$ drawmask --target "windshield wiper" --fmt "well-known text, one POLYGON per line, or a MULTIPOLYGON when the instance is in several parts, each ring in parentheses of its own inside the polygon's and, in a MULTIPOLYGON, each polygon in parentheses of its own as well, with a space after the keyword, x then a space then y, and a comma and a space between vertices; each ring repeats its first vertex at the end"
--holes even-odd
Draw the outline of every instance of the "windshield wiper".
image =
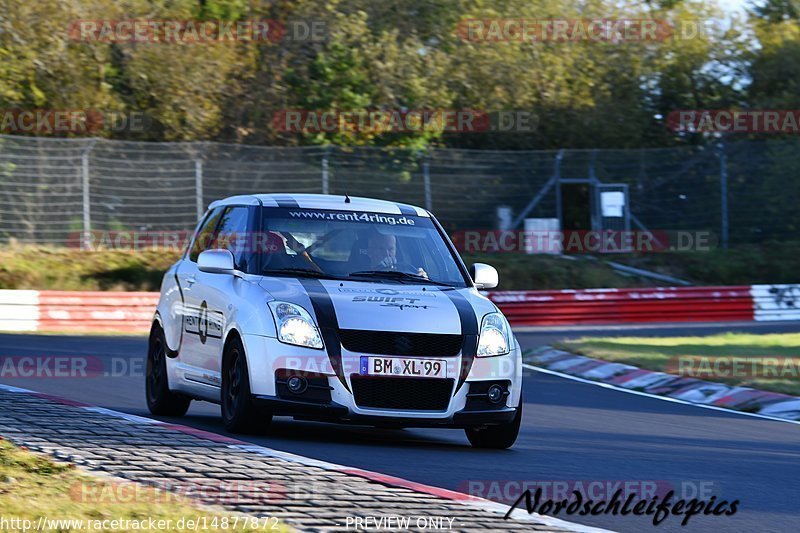
POLYGON ((450 287, 454 285, 438 281, 431 280, 427 277, 416 274, 393 270, 388 271, 380 270, 367 270, 349 273, 350 276, 382 278, 386 278, 399 281, 406 280, 427 284, 450 287))
POLYGON ((262 275, 291 275, 299 277, 327 278, 332 279, 340 279, 335 276, 326 273, 311 269, 299 268, 281 268, 279 269, 265 269, 262 271, 262 275))

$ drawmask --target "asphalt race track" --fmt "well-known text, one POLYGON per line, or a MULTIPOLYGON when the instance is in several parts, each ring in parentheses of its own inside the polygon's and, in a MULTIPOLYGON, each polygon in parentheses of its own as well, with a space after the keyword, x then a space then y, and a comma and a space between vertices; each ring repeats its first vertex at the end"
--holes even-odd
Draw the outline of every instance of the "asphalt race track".
MULTIPOLYGON (((725 413, 618 392, 527 370, 524 384, 525 412, 521 436, 512 450, 498 452, 471 449, 462 431, 438 430, 384 430, 277 419, 269 436, 237 437, 273 448, 323 460, 373 470, 432 485, 465 491, 479 482, 494 482, 487 497, 503 499, 498 490, 509 490, 515 497, 517 483, 565 480, 570 482, 613 481, 647 482, 708 491, 719 499, 740 500, 739 512, 733 517, 693 517, 685 529, 677 517, 669 517, 655 529, 648 517, 624 516, 583 517, 559 515, 562 519, 622 531, 796 531, 800 518, 797 486, 800 475, 800 425, 725 413)), ((113 359, 116 376, 85 378, 25 378, 3 377, 0 382, 148 417, 144 399, 143 359, 146 347, 145 337, 75 337, 13 334, 0 336, 0 356, 91 356, 113 359)), ((562 338, 585 334, 644 335, 707 334, 730 330, 772 332, 800 330, 795 324, 747 324, 732 326, 699 326, 641 327, 600 331, 589 328, 517 332, 524 349, 562 338)), ((218 406, 195 401, 186 417, 174 421, 215 432, 223 432, 218 406)))

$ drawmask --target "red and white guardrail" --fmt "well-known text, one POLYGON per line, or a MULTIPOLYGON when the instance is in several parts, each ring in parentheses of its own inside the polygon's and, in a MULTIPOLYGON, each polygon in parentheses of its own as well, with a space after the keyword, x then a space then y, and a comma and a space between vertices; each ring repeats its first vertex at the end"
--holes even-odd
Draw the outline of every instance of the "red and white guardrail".
POLYGON ((615 289, 556 290, 548 291, 497 291, 489 293, 489 297, 500 307, 512 325, 546 326, 580 324, 594 324, 753 321, 784 320, 800 320, 800 285, 753 285, 747 286, 695 287, 674 287, 615 289))
POLYGON ((121 292, 0 290, 0 330, 9 331, 119 332, 130 333, 148 333, 159 297, 159 292, 121 292))
MULTIPOLYGON (((753 285, 721 287, 687 287, 529 291, 492 291, 487 294, 505 313, 512 325, 531 326, 673 322, 714 322, 739 321, 800 320, 800 285, 753 285)), ((146 333, 149 329, 159 294, 154 292, 96 292, 0 290, 0 330, 11 331, 111 332, 146 333)))

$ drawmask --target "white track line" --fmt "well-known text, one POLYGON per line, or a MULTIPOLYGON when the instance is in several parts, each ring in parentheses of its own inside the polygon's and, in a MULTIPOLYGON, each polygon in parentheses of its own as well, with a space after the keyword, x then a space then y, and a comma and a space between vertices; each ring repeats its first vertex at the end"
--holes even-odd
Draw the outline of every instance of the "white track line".
MULTIPOLYGON (((476 508, 503 515, 507 513, 510 506, 468 494, 465 499, 453 499, 449 497, 440 495, 445 493, 464 494, 459 492, 410 481, 385 474, 385 478, 394 478, 404 483, 395 486, 399 486, 414 491, 426 492, 430 494, 437 494, 441 498, 472 508, 476 508)), ((309 466, 356 475, 372 473, 371 471, 353 467, 345 466, 277 450, 254 444, 230 445, 234 448, 309 466)), ((550 526, 569 530, 578 533, 610 533, 610 530, 588 526, 537 513, 528 514, 524 507, 513 510, 511 515, 512 519, 533 521, 550 526)), ((393 485, 391 481, 378 481, 385 484, 393 485)))
MULTIPOLYGON (((505 515, 510 506, 479 497, 411 481, 401 478, 363 469, 315 459, 274 449, 240 440, 238 444, 228 444, 228 448, 241 450, 321 469, 346 473, 374 480, 373 473, 383 480, 377 482, 387 485, 401 487, 413 491, 436 495, 441 498, 474 509, 479 509, 497 514, 505 515), (457 499, 452 497, 461 495, 466 497, 457 499), (397 480, 393 484, 392 479, 397 480)), ((577 533, 615 533, 610 530, 585 525, 537 513, 529 513, 524 509, 516 508, 510 518, 522 521, 533 521, 541 525, 563 529, 577 533)), ((183 428, 190 430, 195 428, 130 414, 97 406, 86 405, 74 407, 81 409, 136 423, 164 425, 179 432, 183 428)), ((38 395, 36 391, 0 384, 0 390, 19 393, 38 395)))
POLYGON ((578 382, 592 385, 621 392, 650 398, 685 405, 733 414, 758 418, 774 421, 793 424, 800 425, 800 421, 791 420, 755 413, 753 413, 715 406, 691 402, 684 400, 637 391, 628 389, 611 384, 579 377, 539 367, 525 363, 523 363, 523 367, 534 371, 559 377, 578 382))

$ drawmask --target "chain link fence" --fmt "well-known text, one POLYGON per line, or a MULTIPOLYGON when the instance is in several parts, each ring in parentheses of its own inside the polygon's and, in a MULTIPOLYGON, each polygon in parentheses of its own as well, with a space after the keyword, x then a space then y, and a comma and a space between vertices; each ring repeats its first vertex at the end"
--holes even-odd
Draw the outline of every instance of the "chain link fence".
POLYGON ((418 205, 434 211, 448 231, 496 228, 498 206, 510 206, 517 228, 524 218, 557 218, 564 222, 573 197, 563 195, 566 185, 626 184, 633 229, 697 230, 712 231, 723 244, 795 240, 800 218, 796 204, 800 198, 800 144, 796 140, 732 142, 710 146, 628 150, 497 151, 438 149, 423 152, 400 149, 325 147, 272 147, 206 143, 152 143, 83 139, 0 136, 0 242, 67 244, 83 231, 156 231, 191 230, 207 205, 215 199, 241 193, 304 192, 374 197, 418 205))

